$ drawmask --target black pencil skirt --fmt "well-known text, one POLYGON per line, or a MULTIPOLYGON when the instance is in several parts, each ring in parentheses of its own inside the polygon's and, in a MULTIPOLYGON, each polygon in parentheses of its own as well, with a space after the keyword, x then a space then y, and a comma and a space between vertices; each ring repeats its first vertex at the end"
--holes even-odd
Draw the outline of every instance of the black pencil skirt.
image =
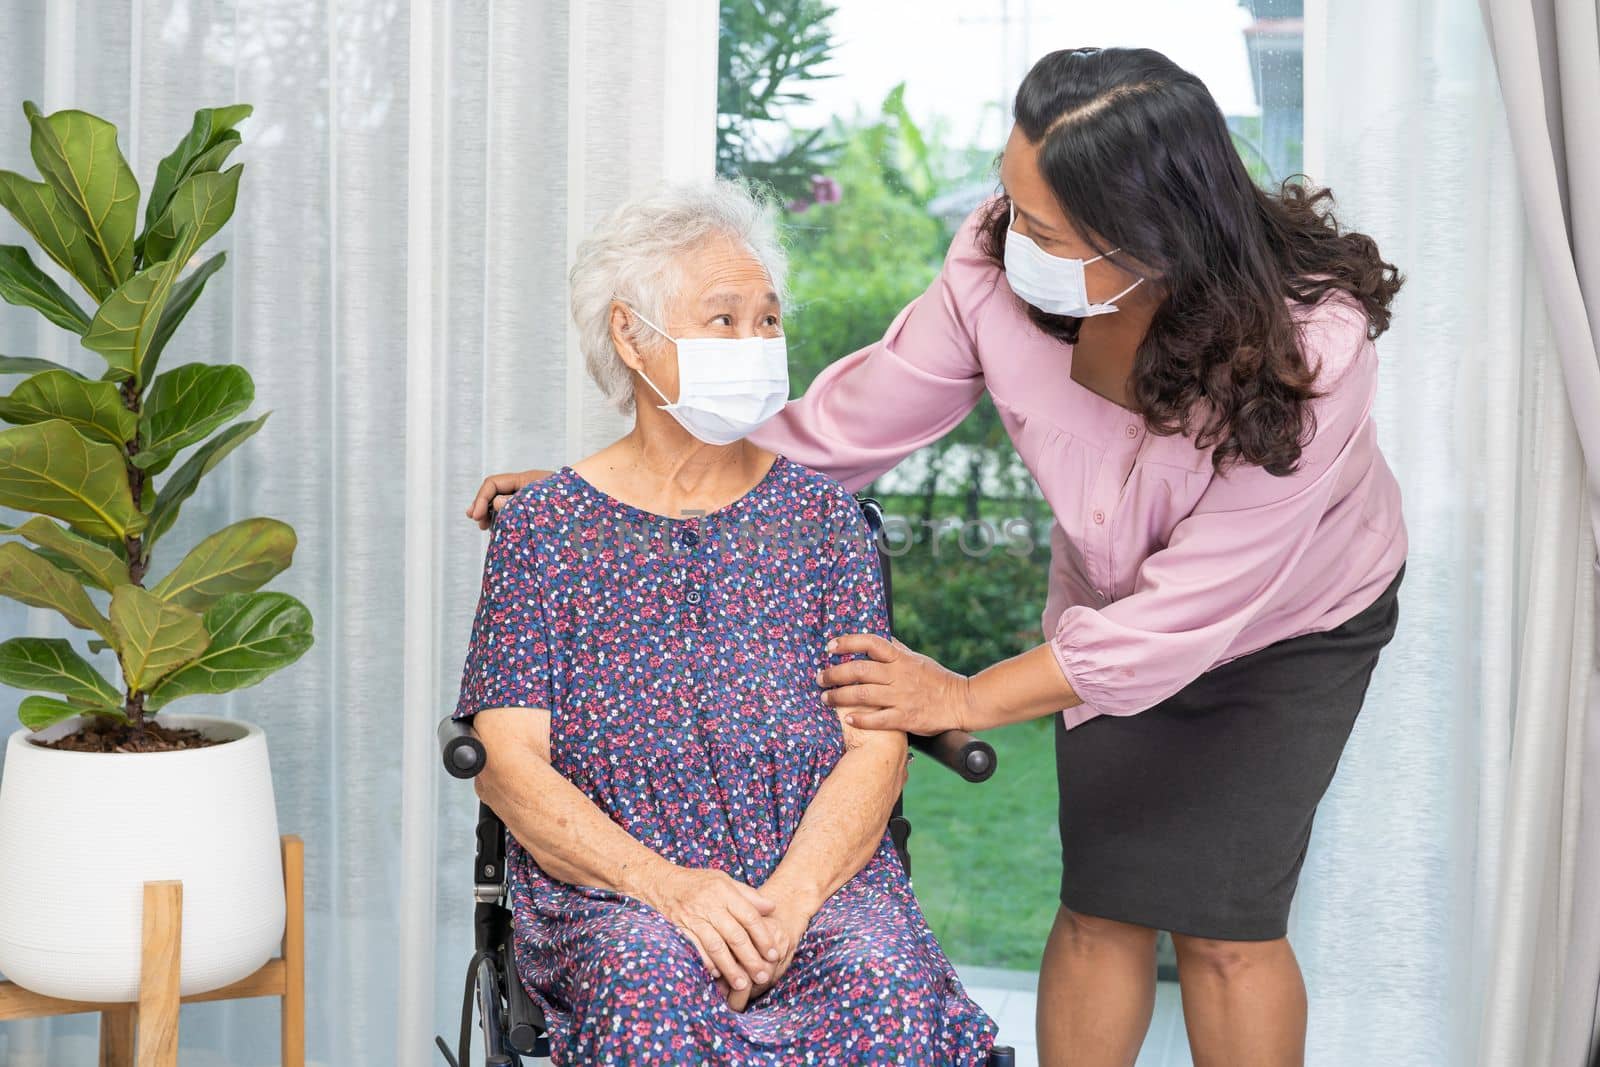
POLYGON ((1283 937, 1317 806, 1329 784, 1364 697, 1380 652, 1395 632, 1403 567, 1370 606, 1332 630, 1289 638, 1211 669, 1171 698, 1136 715, 1098 716, 1068 731, 1056 715, 1056 747, 1063 870, 1060 901, 1069 910, 1189 936, 1226 940, 1267 940, 1283 937))

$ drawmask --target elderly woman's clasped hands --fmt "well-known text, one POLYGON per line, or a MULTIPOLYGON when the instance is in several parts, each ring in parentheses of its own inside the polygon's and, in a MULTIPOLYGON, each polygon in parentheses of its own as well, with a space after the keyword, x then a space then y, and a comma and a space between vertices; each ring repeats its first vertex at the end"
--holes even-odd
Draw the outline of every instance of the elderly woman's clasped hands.
POLYGON ((772 898, 719 870, 676 867, 645 900, 674 923, 695 945, 731 1007, 743 1011, 751 998, 769 990, 788 967, 808 919, 797 907, 780 907, 772 898))

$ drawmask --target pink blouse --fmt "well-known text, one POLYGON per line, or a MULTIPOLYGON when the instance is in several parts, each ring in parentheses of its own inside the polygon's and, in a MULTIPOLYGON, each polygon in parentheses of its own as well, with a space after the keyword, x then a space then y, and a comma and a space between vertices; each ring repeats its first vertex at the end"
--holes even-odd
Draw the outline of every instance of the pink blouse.
POLYGON ((1212 667, 1288 637, 1334 628, 1371 603, 1403 564, 1408 546, 1398 485, 1379 450, 1371 412, 1377 386, 1377 355, 1358 305, 1340 296, 1295 309, 1306 357, 1318 371, 1315 432, 1295 473, 1278 478, 1254 466, 1214 474, 1210 449, 1198 449, 1191 437, 1151 435, 1139 416, 1072 381, 1072 347, 1044 335, 1031 323, 1000 270, 974 244, 981 207, 962 226, 930 288, 898 314, 881 340, 837 361, 750 439, 858 489, 955 427, 987 390, 1017 450, 1053 510, 1050 577, 1042 631, 1082 705, 1063 711, 1068 728, 1100 714, 1133 714, 1159 703, 1212 667))

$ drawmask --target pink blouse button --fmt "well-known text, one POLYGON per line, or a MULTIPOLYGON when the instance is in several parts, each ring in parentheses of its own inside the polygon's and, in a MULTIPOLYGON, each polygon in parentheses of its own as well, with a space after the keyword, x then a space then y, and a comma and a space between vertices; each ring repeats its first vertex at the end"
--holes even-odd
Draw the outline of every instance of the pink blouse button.
POLYGON ((1100 510, 1095 510, 1093 513, 1093 521, 1097 524, 1103 524, 1104 518, 1104 513, 1100 510))
POLYGON ((1136 426, 1131 424, 1126 427, 1126 436, 1130 438, 1137 436, 1138 431, 1136 426))

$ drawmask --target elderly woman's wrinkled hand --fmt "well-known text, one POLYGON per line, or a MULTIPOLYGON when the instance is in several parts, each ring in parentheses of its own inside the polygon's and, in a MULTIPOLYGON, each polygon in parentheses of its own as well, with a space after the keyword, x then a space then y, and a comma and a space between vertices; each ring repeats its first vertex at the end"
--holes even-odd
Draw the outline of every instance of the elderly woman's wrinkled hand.
POLYGON ((811 921, 812 914, 798 899, 780 893, 776 898, 777 907, 771 919, 782 929, 787 946, 780 959, 776 961, 767 979, 745 989, 735 989, 723 979, 718 979, 718 989, 733 1010, 742 1012, 754 1000, 766 994, 776 985, 793 961, 794 955, 811 921))
POLYGON ((783 924, 772 917, 778 906, 762 893, 719 870, 674 866, 666 876, 660 879, 644 901, 670 920, 694 944, 712 975, 737 991, 747 992, 773 979, 775 965, 793 951, 783 924))

